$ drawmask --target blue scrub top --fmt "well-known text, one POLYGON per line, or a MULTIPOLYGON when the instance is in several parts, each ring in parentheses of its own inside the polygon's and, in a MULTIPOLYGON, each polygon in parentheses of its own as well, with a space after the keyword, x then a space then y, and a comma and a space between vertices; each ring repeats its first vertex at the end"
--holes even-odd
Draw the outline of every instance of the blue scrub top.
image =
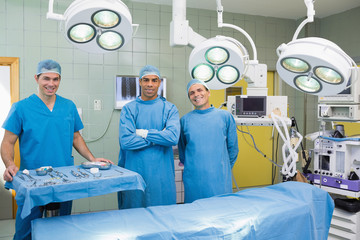
POLYGON ((126 191, 119 194, 119 208, 145 207, 149 206, 175 204, 176 202, 176 194, 174 170, 174 162, 172 146, 175 146, 178 142, 180 131, 179 115, 176 106, 169 102, 164 97, 158 97, 154 100, 144 101, 139 96, 137 99, 125 105, 121 111, 119 131, 120 154, 119 155, 119 166, 123 167, 136 172, 142 176, 146 184, 145 195, 139 191, 126 191), (145 129, 149 131, 146 139, 136 135, 136 129, 145 129))
POLYGON ((15 134, 19 137, 20 155, 21 160, 20 165, 20 170, 27 169, 34 169, 43 166, 51 166, 56 167, 73 165, 72 150, 74 132, 81 130, 83 126, 75 104, 72 101, 57 95, 54 107, 51 112, 43 101, 35 94, 29 97, 13 104, 7 117, 2 127, 7 130, 15 134))
POLYGON ((180 160, 184 165, 184 169, 183 178, 185 194, 185 203, 189 203, 201 198, 205 198, 213 196, 232 192, 232 185, 231 170, 235 163, 238 153, 238 143, 235 119, 229 112, 211 107, 204 110, 194 110, 185 115, 181 119, 181 131, 179 143, 179 154, 180 160))

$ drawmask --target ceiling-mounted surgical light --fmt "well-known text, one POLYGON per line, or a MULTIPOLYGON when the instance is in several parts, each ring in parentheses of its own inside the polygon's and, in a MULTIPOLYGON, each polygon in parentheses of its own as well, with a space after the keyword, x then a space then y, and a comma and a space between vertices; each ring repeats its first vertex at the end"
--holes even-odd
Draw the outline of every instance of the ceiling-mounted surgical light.
POLYGON ((277 49, 277 53, 279 57, 276 66, 279 75, 286 83, 295 88, 306 93, 322 96, 338 94, 346 88, 352 73, 352 68, 357 67, 352 59, 338 46, 334 43, 328 40, 322 38, 312 37, 297 39, 299 32, 306 23, 312 22, 315 12, 313 9, 313 0, 304 0, 308 10, 308 18, 301 23, 295 33, 292 41, 287 44, 280 45, 277 49))
POLYGON ((248 51, 240 42, 233 38, 222 36, 217 36, 213 38, 207 39, 194 31, 189 25, 189 21, 186 18, 186 0, 173 0, 173 19, 170 25, 170 46, 189 46, 194 47, 189 58, 189 70, 191 77, 205 81, 210 89, 224 89, 230 87, 243 78, 248 83, 247 94, 267 96, 267 65, 258 63, 257 56, 257 51, 254 42, 248 33, 241 28, 232 24, 223 23, 222 15, 223 9, 221 5, 221 0, 217 0, 218 27, 221 28, 225 27, 234 29, 242 33, 250 43, 254 57, 251 61, 249 58, 248 51))
POLYGON ((350 78, 353 65, 351 58, 344 53, 337 45, 325 39, 312 37, 307 38, 298 39, 282 45, 277 49, 279 57, 276 67, 280 77, 289 85, 302 91, 311 94, 324 96, 327 95, 334 95, 345 89, 350 78))
POLYGON ((63 15, 55 14, 53 12, 53 0, 49 0, 49 11, 47 15, 48 19, 62 20, 66 38, 78 48, 88 52, 99 53, 109 52, 117 50, 131 40, 133 32, 133 26, 139 26, 132 23, 132 18, 128 8, 121 0, 104 0, 100 1, 96 0, 75 0, 68 8, 63 15))
POLYGON ((233 38, 221 36, 216 36, 216 37, 206 40, 197 45, 192 51, 189 58, 189 70, 192 77, 201 80, 205 81, 210 89, 223 89, 234 84, 241 79, 241 75, 245 73, 245 66, 248 60, 248 53, 244 46, 239 42, 233 38))

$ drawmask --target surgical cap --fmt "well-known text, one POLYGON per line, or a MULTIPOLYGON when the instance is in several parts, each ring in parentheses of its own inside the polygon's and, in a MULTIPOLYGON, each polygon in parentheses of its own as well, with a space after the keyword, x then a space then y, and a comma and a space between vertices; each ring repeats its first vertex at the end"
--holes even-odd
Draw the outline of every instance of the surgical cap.
POLYGON ((159 70, 155 67, 151 65, 147 65, 143 67, 140 71, 139 75, 140 79, 147 75, 155 75, 159 77, 160 79, 160 74, 159 70))
POLYGON ((60 64, 53 60, 49 59, 47 59, 39 62, 37 68, 37 75, 44 73, 53 72, 51 73, 56 73, 60 75, 61 75, 61 68, 60 64))
POLYGON ((200 84, 204 86, 208 91, 209 89, 205 82, 201 80, 196 79, 192 79, 187 85, 187 93, 189 93, 189 90, 192 85, 196 84, 200 84))

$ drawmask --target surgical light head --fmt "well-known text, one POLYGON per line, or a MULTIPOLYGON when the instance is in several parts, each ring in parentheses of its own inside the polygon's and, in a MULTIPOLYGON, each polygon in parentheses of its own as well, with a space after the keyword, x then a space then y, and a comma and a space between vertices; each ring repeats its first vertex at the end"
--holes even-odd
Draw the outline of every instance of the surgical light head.
POLYGON ((223 89, 231 86, 241 79, 245 71, 245 67, 248 62, 248 53, 244 46, 236 40, 232 38, 221 36, 215 36, 217 37, 203 41, 194 48, 189 58, 189 71, 192 77, 192 78, 204 81, 207 85, 209 89, 223 89))
POLYGON ((295 88, 306 93, 323 96, 328 95, 334 95, 345 89, 351 76, 351 69, 353 66, 353 62, 350 57, 343 52, 336 44, 323 38, 309 37, 310 38, 297 39, 292 41, 287 44, 282 44, 277 50, 279 58, 277 62, 276 68, 280 76, 286 83, 295 88))
POLYGON ((53 60, 49 59, 38 62, 37 71, 36 75, 40 75, 39 74, 51 72, 52 73, 56 73, 60 75, 61 75, 61 67, 59 63, 53 60))
POLYGON ((140 70, 139 77, 140 79, 147 75, 156 75, 160 80, 160 73, 158 69, 158 68, 155 67, 151 65, 147 65, 145 66, 140 70))
POLYGON ((204 86, 208 91, 209 89, 205 82, 201 80, 196 79, 192 79, 187 85, 187 93, 189 93, 189 90, 192 85, 196 84, 200 84, 204 86))
POLYGON ((65 36, 69 42, 70 42, 80 49, 88 52, 99 53, 109 52, 117 50, 131 40, 133 31, 132 27, 132 18, 129 10, 125 4, 120 0, 104 0, 100 1, 96 0, 74 0, 65 12, 64 15, 54 14, 52 10, 53 0, 49 0, 49 11, 46 18, 58 20, 62 20, 65 36))
MULTIPOLYGON (((353 72, 357 74, 357 71, 351 71, 357 67, 356 63, 338 46, 334 43, 328 40, 322 38, 310 37, 299 39, 297 38, 302 28, 309 22, 313 22, 315 13, 313 0, 304 0, 307 10, 307 17, 298 27, 293 37, 292 41, 287 44, 280 45, 277 49, 277 54, 279 57, 276 67, 280 77, 289 85, 299 90, 309 94, 324 96, 335 95, 343 91, 347 86, 353 72)), ((352 79, 357 79, 356 75, 352 79)))

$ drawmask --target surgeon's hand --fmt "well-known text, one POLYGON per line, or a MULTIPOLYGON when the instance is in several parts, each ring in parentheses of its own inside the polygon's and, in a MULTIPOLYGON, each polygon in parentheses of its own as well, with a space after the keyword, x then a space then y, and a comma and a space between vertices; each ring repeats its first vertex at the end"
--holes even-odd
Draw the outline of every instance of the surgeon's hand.
POLYGON ((15 176, 19 169, 18 168, 15 164, 16 163, 13 163, 11 164, 6 168, 4 173, 3 176, 4 180, 7 181, 11 181, 13 180, 13 176, 15 176))
POLYGON ((137 135, 145 139, 146 138, 148 134, 148 130, 144 129, 136 129, 136 135, 137 135))
POLYGON ((104 158, 96 158, 92 161, 95 162, 105 162, 109 163, 114 164, 112 161, 104 158))

